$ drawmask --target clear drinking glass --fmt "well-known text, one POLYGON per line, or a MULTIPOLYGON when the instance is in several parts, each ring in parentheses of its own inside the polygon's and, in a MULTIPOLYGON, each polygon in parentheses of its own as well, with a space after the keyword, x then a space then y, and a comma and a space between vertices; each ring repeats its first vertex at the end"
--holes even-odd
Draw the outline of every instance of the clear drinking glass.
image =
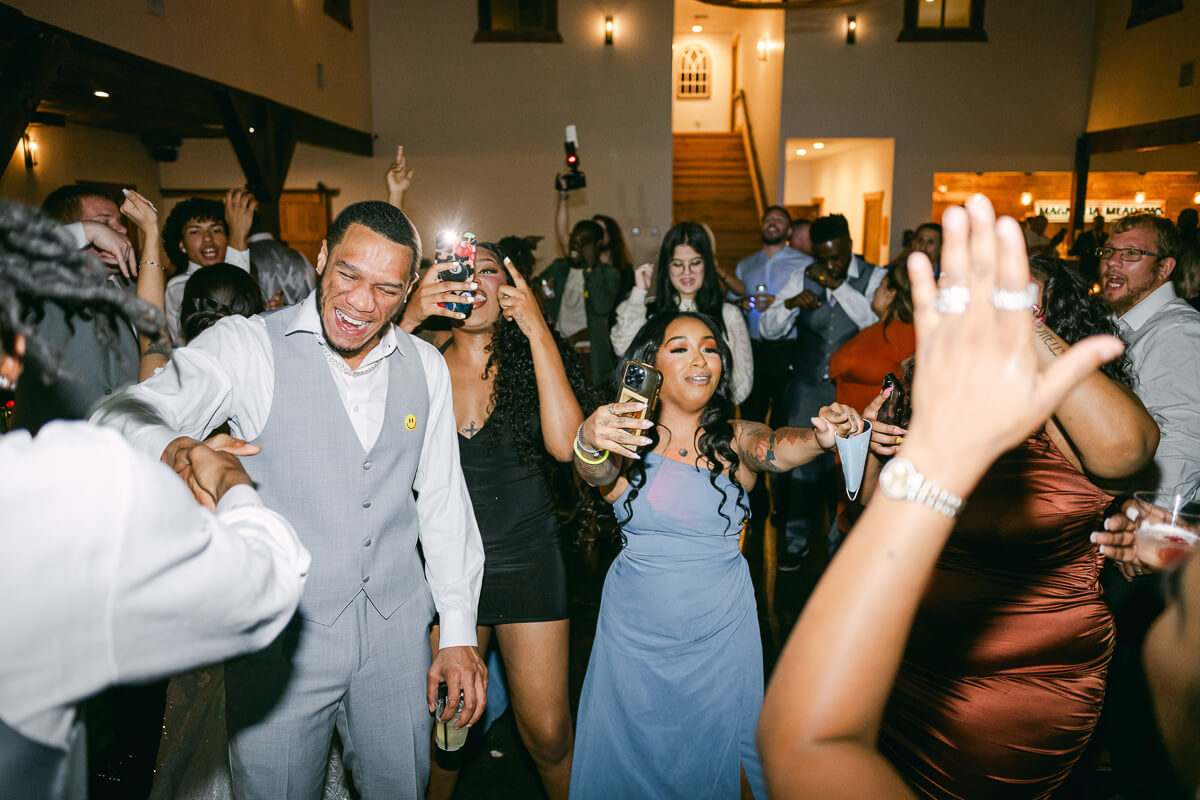
POLYGON ((464 746, 471 726, 467 725, 456 729, 455 724, 459 721, 466 699, 461 691, 456 712, 450 720, 444 722, 441 718, 445 711, 448 699, 448 690, 446 684, 440 684, 435 712, 435 740, 439 748, 446 751, 457 751, 464 746))
POLYGON ((1167 493, 1137 492, 1134 496, 1138 527, 1136 532, 1135 551, 1139 560, 1144 564, 1158 570, 1171 569, 1177 566, 1200 545, 1200 502, 1197 502, 1195 488, 1182 487, 1176 491, 1167 493))

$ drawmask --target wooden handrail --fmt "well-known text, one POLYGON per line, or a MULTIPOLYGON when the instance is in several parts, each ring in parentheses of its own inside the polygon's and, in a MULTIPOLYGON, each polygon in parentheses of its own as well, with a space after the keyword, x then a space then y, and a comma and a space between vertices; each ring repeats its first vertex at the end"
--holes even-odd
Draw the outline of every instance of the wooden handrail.
POLYGON ((754 138, 752 125, 744 90, 739 90, 731 97, 730 122, 730 129, 742 134, 743 143, 748 161, 751 167, 751 177, 758 216, 761 219, 768 204, 761 169, 754 138), (736 125, 736 110, 740 102, 742 110, 742 116, 745 123, 739 130, 736 125))

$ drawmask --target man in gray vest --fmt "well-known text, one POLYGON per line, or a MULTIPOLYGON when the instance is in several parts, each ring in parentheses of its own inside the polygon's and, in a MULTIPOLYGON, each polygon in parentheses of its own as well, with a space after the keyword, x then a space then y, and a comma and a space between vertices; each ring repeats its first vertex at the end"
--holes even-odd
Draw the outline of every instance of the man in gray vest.
MULTIPOLYGON (((778 293, 775 302, 762 315, 759 330, 764 339, 783 339, 794 328, 797 340, 792 373, 786 392, 789 426, 807 426, 822 407, 835 401, 835 387, 830 378, 830 359, 834 352, 864 328, 879 321, 871 306, 871 298, 887 272, 853 254, 846 217, 836 214, 814 220, 810 230, 814 261, 805 271, 794 273, 778 293)), ((781 571, 797 570, 812 536, 822 536, 832 529, 831 511, 834 461, 831 454, 827 454, 793 471, 786 507, 786 552, 780 556, 781 571)))
POLYGON ((301 303, 257 318, 226 318, 174 353, 167 369, 101 407, 96 420, 118 425, 137 447, 160 456, 188 480, 189 453, 203 436, 225 421, 246 444, 236 448, 266 505, 292 519, 313 561, 297 617, 265 651, 226 664, 226 701, 235 794, 240 798, 319 798, 334 727, 344 744, 346 765, 364 799, 423 797, 428 774, 433 710, 440 681, 455 699, 463 692, 465 724, 477 720, 486 702, 486 671, 476 651, 475 620, 483 563, 482 546, 459 462, 448 371, 437 350, 393 325, 413 284, 420 258, 420 238, 401 211, 381 201, 352 204, 332 223, 317 261, 318 289, 301 303), (432 664, 427 634, 436 609, 440 618, 442 647, 432 664), (131 399, 152 407, 162 424, 122 410, 131 399))

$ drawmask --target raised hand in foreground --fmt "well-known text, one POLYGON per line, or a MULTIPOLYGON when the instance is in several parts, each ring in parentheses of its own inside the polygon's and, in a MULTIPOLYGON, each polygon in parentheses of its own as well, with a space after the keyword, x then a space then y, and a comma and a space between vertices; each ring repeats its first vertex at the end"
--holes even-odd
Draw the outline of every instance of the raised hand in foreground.
MULTIPOLYGON (((817 586, 787 644, 767 692, 759 727, 759 747, 772 797, 912 797, 912 791, 875 747, 881 720, 924 586, 953 527, 953 505, 939 509, 897 491, 877 493, 817 586)), ((917 343, 912 419, 896 458, 910 464, 916 479, 959 498, 967 495, 991 463, 1043 423, 1071 388, 1123 348, 1115 337, 1095 337, 1079 342, 1040 373, 1032 344, 1032 316, 1028 300, 1029 272, 1021 229, 1011 218, 996 220, 987 198, 974 195, 965 206, 948 208, 943 218, 942 289, 935 287, 930 263, 923 253, 914 253, 909 260, 917 343)))

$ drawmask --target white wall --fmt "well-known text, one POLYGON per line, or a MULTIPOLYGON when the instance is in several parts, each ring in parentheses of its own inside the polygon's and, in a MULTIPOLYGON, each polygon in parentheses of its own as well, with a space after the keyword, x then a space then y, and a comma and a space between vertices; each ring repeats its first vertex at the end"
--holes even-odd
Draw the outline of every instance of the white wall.
POLYGON ((792 158, 786 160, 783 205, 806 205, 810 203, 814 193, 812 189, 812 161, 792 158))
POLYGON ((689 33, 675 33, 672 50, 672 131, 676 133, 729 132, 730 102, 732 91, 732 60, 731 55, 732 35, 727 33, 689 33), (703 46, 710 55, 710 93, 708 98, 699 99, 695 98, 681 99, 677 96, 675 83, 679 64, 679 55, 685 47, 693 44, 703 46))
POLYGON ((1125 29, 1131 5, 1127 0, 1101 0, 1097 19, 1095 72, 1087 130, 1094 131, 1147 123, 1200 113, 1200 77, 1194 79, 1191 87, 1179 87, 1178 82, 1181 62, 1200 60, 1200 2, 1185 0, 1182 10, 1130 29, 1125 29))
POLYGON ((32 170, 26 169, 22 145, 18 144, 0 180, 0 197, 38 207, 49 192, 65 184, 73 184, 80 180, 120 184, 137 189, 161 210, 160 177, 158 166, 136 135, 125 134, 78 125, 59 127, 36 125, 28 129, 38 146, 38 164, 32 170))
MULTIPOLYGON (((1090 0, 1006 0, 987 4, 985 21, 988 43, 900 43, 895 40, 902 26, 902 4, 893 0, 870 0, 854 7, 859 25, 856 45, 845 44, 845 10, 789 10, 787 19, 780 146, 787 137, 878 137, 895 139, 892 231, 910 229, 930 216, 934 171, 1071 170, 1075 141, 1085 128, 1091 79, 1094 2, 1090 0)), ((787 170, 781 160, 780 178, 787 170)))
MULTIPOLYGON (((288 177, 287 188, 311 188, 319 181, 342 192, 334 202, 334 213, 353 201, 385 197, 383 175, 400 143, 416 173, 405 207, 428 240, 436 230, 460 223, 483 238, 531 234, 544 236, 537 250, 540 269, 559 253, 554 236, 554 174, 564 169, 563 126, 577 124, 581 162, 589 187, 571 194, 570 221, 600 213, 611 215, 622 225, 634 257, 643 259, 657 251, 659 235, 671 222, 670 44, 672 8, 663 2, 630 4, 617 10, 590 0, 558 5, 563 44, 472 44, 477 22, 475 3, 423 3, 374 0, 370 3, 371 105, 378 136, 373 160, 299 145, 288 177), (614 45, 603 45, 604 14, 615 13, 614 45)), ((163 168, 163 186, 175 188, 205 188, 243 181, 228 143, 187 140, 177 163, 163 168)))
MULTIPOLYGON (((894 150, 892 141, 871 140, 851 149, 843 150, 834 155, 810 161, 810 197, 822 197, 824 201, 823 213, 842 213, 847 220, 855 252, 861 252, 863 246, 864 194, 883 191, 883 216, 886 222, 892 215, 893 172, 894 150)), ((864 258, 873 263, 887 263, 890 243, 886 234, 880 246, 880 253, 864 253, 864 258)))
POLYGON ((5 0, 30 17, 161 63, 264 96, 357 129, 370 130, 370 109, 367 0, 351 0, 352 32, 323 13, 323 0, 165 0, 163 17, 148 12, 146 0, 106 0, 100 3, 77 0, 5 0), (316 63, 324 64, 324 89, 316 85, 316 63))

